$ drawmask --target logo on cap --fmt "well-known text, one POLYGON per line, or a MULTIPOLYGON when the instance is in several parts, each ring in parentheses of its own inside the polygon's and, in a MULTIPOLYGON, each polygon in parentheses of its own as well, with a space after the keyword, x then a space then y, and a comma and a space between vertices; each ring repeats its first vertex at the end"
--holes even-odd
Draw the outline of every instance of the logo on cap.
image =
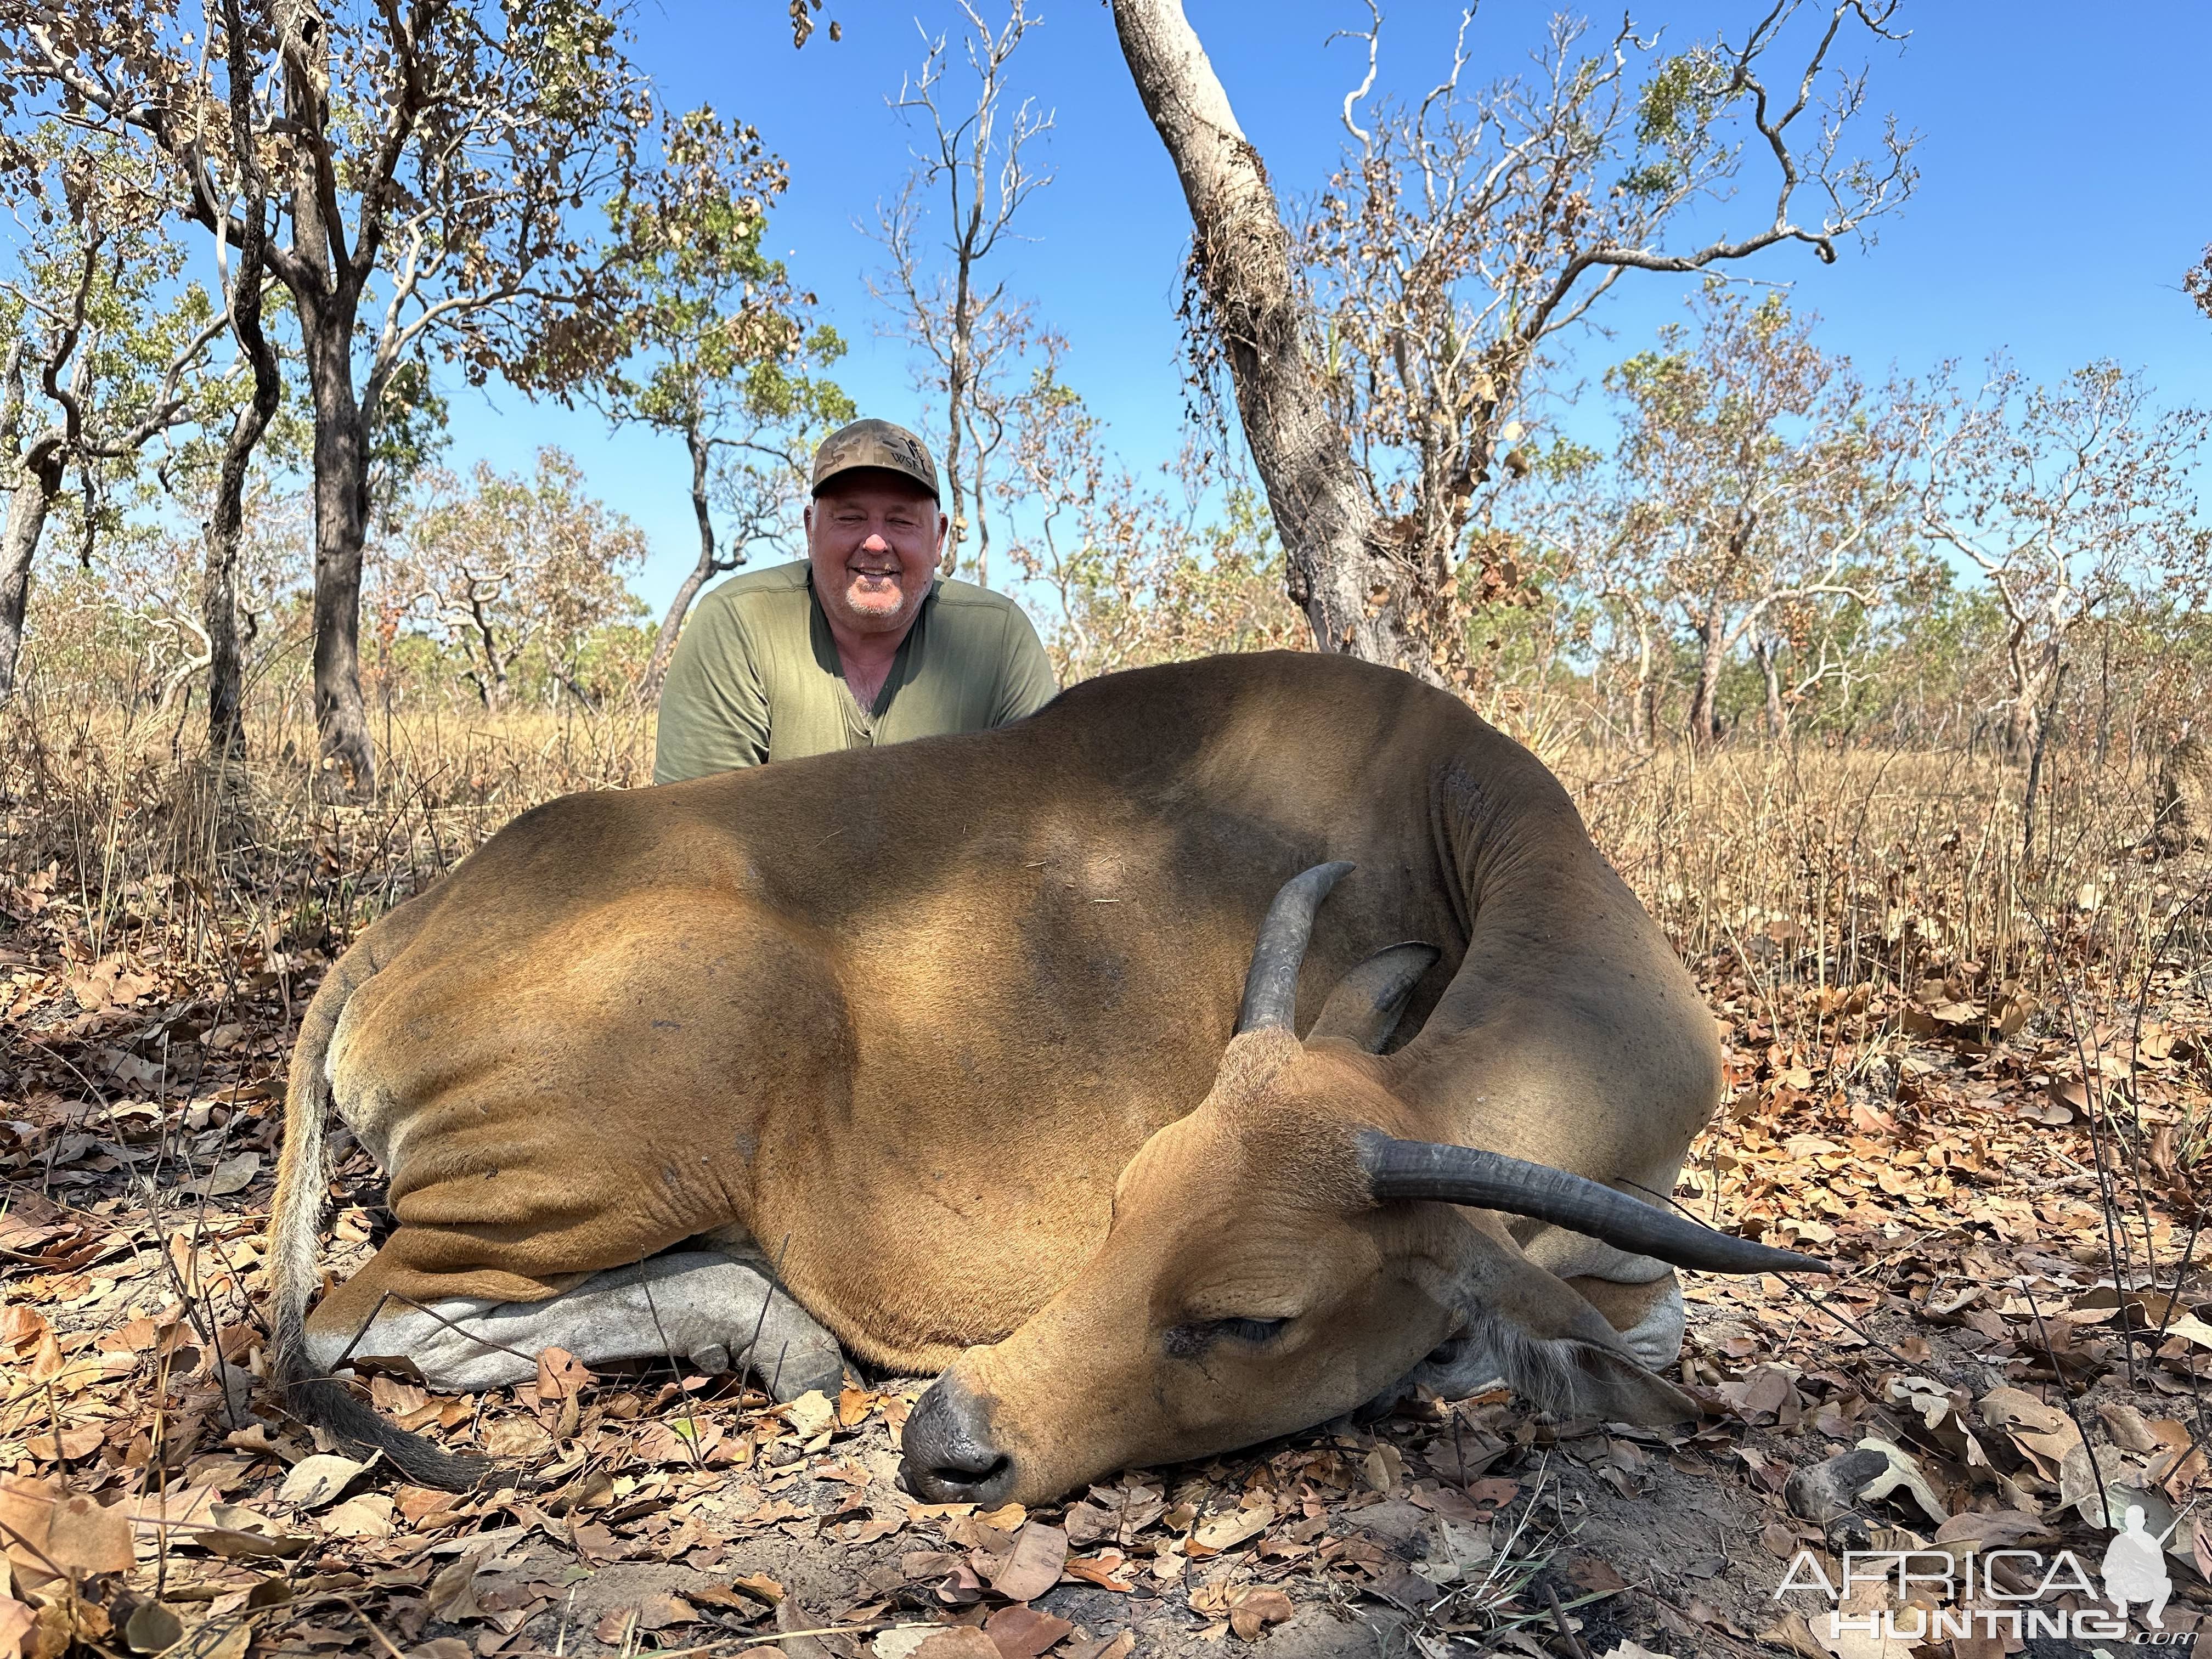
POLYGON ((936 467, 927 449, 912 431, 879 419, 865 419, 848 424, 825 439, 815 452, 811 491, 817 495, 831 478, 851 471, 869 468, 889 470, 915 480, 933 496, 941 498, 936 467))

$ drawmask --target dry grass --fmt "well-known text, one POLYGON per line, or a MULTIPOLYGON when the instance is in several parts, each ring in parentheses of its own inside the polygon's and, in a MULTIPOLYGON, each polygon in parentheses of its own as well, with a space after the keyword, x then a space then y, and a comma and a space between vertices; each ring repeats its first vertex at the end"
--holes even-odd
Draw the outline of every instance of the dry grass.
POLYGON ((376 719, 383 786, 376 805, 343 808, 317 802, 312 787, 313 728, 295 717, 257 723, 249 729, 249 759, 214 772, 176 720, 42 702, 33 690, 0 719, 0 793, 7 814, 0 836, 0 866, 27 872, 53 863, 85 915, 85 947, 94 960, 132 942, 130 889, 150 878, 190 877, 205 893, 209 910, 190 939, 165 938, 161 947, 204 964, 226 927, 265 932, 283 917, 341 944, 394 902, 428 884, 522 811, 564 793, 650 782, 653 714, 633 708, 608 714, 485 713, 434 702, 413 713, 384 708, 376 719))
MULTIPOLYGON (((2149 863, 2134 853, 2148 832, 2153 783, 2142 769, 2056 756, 2045 778, 2033 849, 2024 846, 2021 772, 1984 755, 1751 746, 1704 758, 1675 748, 1645 756, 1571 746, 1545 753, 1581 804, 1595 837, 1688 957, 1750 951, 1784 979, 1806 978, 1817 988, 1895 989, 1911 975, 1953 971, 2024 978, 2039 994, 2052 988, 2053 944, 2121 977, 2139 972, 2179 914, 2185 921, 2167 947, 2191 952, 2203 943, 2203 916, 2189 909, 2197 866, 2149 863)), ((35 686, 0 719, 0 799, 8 812, 0 851, 18 871, 59 860, 100 943, 119 887, 156 872, 234 878, 242 908, 283 893, 317 904, 346 935, 387 901, 372 896, 421 885, 529 806, 575 790, 636 787, 651 779, 652 712, 489 713, 438 702, 376 714, 383 787, 373 808, 318 805, 309 789, 313 732, 294 709, 251 731, 251 760, 211 779, 180 719, 42 702, 35 686)))
POLYGON ((1747 950, 1753 936, 1766 934, 1774 948, 1752 953, 1818 988, 1870 984, 1877 992, 1960 969, 1982 977, 2022 977, 2039 994, 2055 988, 2053 951, 2124 978, 2140 973, 2191 896, 2185 884, 2203 868, 2147 861, 2139 852, 2151 825, 2152 780, 2138 769, 2059 761, 2045 774, 2032 847, 2027 836, 2021 773, 1984 755, 1754 748, 1704 759, 1673 750, 1604 775, 1562 767, 1601 844, 1689 957, 1747 950))

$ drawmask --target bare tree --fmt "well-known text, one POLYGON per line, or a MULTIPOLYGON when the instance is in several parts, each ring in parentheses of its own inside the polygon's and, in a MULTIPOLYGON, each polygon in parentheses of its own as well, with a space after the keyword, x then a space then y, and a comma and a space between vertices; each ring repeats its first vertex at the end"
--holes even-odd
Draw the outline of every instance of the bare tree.
POLYGON ((1863 103, 1863 79, 1837 73, 1829 61, 1846 25, 1889 40, 1896 0, 1835 0, 1789 79, 1772 90, 1767 64, 1805 0, 1778 0, 1736 44, 1724 39, 1667 58, 1625 24, 1601 52, 1578 54, 1572 25, 1556 33, 1538 78, 1464 93, 1468 9, 1447 81, 1413 111, 1385 111, 1362 127, 1354 112, 1372 88, 1380 13, 1366 32, 1370 75, 1344 104, 1354 151, 1318 205, 1298 246, 1312 276, 1310 304, 1265 171, 1176 0, 1113 0, 1121 44, 1139 91, 1175 162, 1193 216, 1196 322, 1229 369, 1245 434, 1285 545, 1291 590, 1324 644, 1448 682, 1458 678, 1460 566, 1470 503, 1543 342, 1584 317, 1625 270, 1688 273, 1795 242, 1832 260, 1838 242, 1910 191, 1909 140, 1890 133, 1876 165, 1840 157, 1841 130, 1863 103), (1767 159, 1775 173, 1771 214, 1743 234, 1669 247, 1692 205, 1727 192, 1747 149, 1767 159), (1822 203, 1817 221, 1797 217, 1801 192, 1822 203))
POLYGON ((895 203, 879 209, 877 234, 891 258, 890 270, 872 292, 898 315, 901 329, 928 362, 927 386, 944 398, 944 452, 951 524, 942 568, 949 575, 964 561, 979 583, 989 580, 990 529, 986 505, 995 494, 991 471, 1009 432, 1010 401, 1018 392, 1018 376, 1040 334, 1024 307, 1007 295, 1004 281, 991 282, 984 270, 1025 202, 1053 176, 1033 169, 1023 152, 1052 126, 1053 116, 1026 99, 1008 112, 1008 64, 1037 18, 1022 0, 1011 0, 1006 21, 994 30, 972 0, 957 0, 966 25, 963 40, 972 87, 958 119, 947 115, 947 37, 929 41, 921 69, 904 82, 891 106, 927 125, 925 148, 895 203), (941 211, 949 259, 941 266, 922 244, 941 211))
POLYGON ((1954 550, 1981 574, 2005 621, 2004 742, 2016 761, 2032 756, 2073 635, 2130 594, 2201 599, 2212 581, 2212 533, 2201 523, 2194 477, 2199 453, 2212 434, 2212 411, 2191 407, 2155 412, 2143 377, 2108 361, 2081 367, 2055 386, 2035 386, 1999 358, 1978 389, 1961 392, 1948 369, 1922 404, 1922 430, 1930 456, 1917 510, 1921 527, 1934 542, 1954 550))

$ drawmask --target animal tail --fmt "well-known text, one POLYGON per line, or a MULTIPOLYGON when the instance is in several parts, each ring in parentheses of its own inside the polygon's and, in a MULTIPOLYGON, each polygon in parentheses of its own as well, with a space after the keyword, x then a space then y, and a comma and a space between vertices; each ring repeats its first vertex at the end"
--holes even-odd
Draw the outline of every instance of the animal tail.
POLYGON ((366 950, 357 945, 334 965, 307 1010, 290 1065, 283 1146, 267 1239, 267 1259, 270 1282, 271 1375, 288 1407, 303 1421, 320 1426, 359 1452, 378 1451, 408 1480, 418 1485, 459 1492, 480 1486, 491 1468, 487 1459, 448 1454, 423 1436, 402 1429, 338 1379, 316 1370, 306 1347, 305 1321, 308 1304, 319 1285, 319 1233, 328 1179, 326 1128, 334 1102, 325 1068, 329 1047, 346 999, 375 970, 366 950))

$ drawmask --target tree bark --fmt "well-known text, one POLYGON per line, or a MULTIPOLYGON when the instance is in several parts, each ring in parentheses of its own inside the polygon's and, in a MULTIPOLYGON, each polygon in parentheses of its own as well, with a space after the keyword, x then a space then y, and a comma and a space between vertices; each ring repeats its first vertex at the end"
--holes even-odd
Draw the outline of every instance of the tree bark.
POLYGON ((477 678, 481 700, 488 711, 496 713, 505 706, 507 681, 507 658, 502 658, 495 626, 472 579, 464 577, 470 582, 469 604, 471 624, 477 633, 477 647, 484 665, 483 674, 477 678))
POLYGON ((62 477, 61 459, 66 434, 50 428, 33 445, 10 500, 4 536, 0 536, 0 707, 10 701, 15 690, 33 561, 51 505, 59 492, 62 477))
MULTIPOLYGON (((251 399, 234 418, 225 447, 206 533, 202 591, 203 622, 209 645, 208 727, 210 759, 216 763, 244 756, 243 657, 237 599, 237 572, 243 532, 244 495, 252 456, 281 401, 282 384, 277 360, 263 328, 263 287, 266 261, 266 191, 258 162, 251 162, 238 258, 228 297, 232 326, 254 374, 251 399)), ((226 0, 224 13, 228 42, 233 137, 239 155, 253 156, 249 107, 252 76, 239 0, 226 0)))
POLYGON ((1686 732, 1693 748, 1702 752, 1713 747, 1718 737, 1717 689, 1724 663, 1724 653, 1717 630, 1700 630, 1700 663, 1692 696, 1686 732))
POLYGON ((1777 652, 1772 642, 1762 638, 1753 641, 1753 653, 1764 681, 1766 715, 1770 737, 1778 743, 1786 740, 1789 734, 1789 717, 1781 690, 1777 652))
POLYGON ((1651 630, 1649 621, 1639 614, 1637 620, 1638 654, 1637 678, 1629 719, 1632 745, 1638 753, 1649 752, 1656 744, 1657 730, 1651 630))
MULTIPOLYGON (((947 368, 947 443, 945 478, 951 495, 951 523, 939 572, 947 578, 956 574, 961 548, 969 529, 961 471, 963 429, 969 397, 973 344, 971 304, 972 228, 957 246, 955 301, 947 368)), ((981 214, 981 196, 975 200, 973 213, 981 214)), ((975 504, 979 517, 981 506, 980 498, 975 504)))
POLYGON ((1443 678, 1411 607, 1413 571, 1388 550, 1384 531, 1343 433, 1330 419, 1305 348, 1304 308, 1292 272, 1289 240, 1260 155, 1241 131, 1226 94, 1177 0, 1112 0, 1117 33, 1138 91, 1177 170, 1194 223, 1193 264, 1230 368, 1240 417, 1285 554, 1287 592, 1307 613, 1321 647, 1402 668, 1438 684, 1443 678))
POLYGON ((243 720, 243 656, 238 624, 237 572, 243 527, 243 495, 253 447, 258 442, 257 398, 236 416, 227 443, 206 533, 202 586, 203 624, 209 643, 208 753, 212 763, 244 757, 245 750, 243 720))
POLYGON ((254 252, 241 256, 234 312, 235 330, 253 369, 254 385, 250 402, 238 412, 228 437, 206 534, 203 581, 203 623, 209 642, 208 731, 210 761, 242 757, 246 749, 243 718, 243 647, 239 624, 237 574, 243 533, 244 495, 252 457, 279 404, 282 386, 276 359, 263 331, 261 319, 261 273, 257 236, 249 232, 248 247, 254 252))
POLYGON ((331 118, 327 65, 313 55, 328 50, 329 28, 317 0, 295 0, 282 21, 283 32, 301 43, 285 52, 286 109, 301 131, 316 140, 301 146, 288 186, 295 238, 288 264, 279 266, 299 314, 314 419, 313 450, 315 556, 312 602, 313 692, 319 746, 315 792, 325 798, 371 800, 376 793, 375 763, 359 675, 359 600, 368 507, 368 422, 354 380, 352 354, 363 277, 344 243, 343 224, 328 221, 318 161, 335 165, 321 143, 331 118))
POLYGON ((2017 646, 2008 653, 2014 692, 2006 711, 2004 738, 2008 759, 2015 763, 2027 763, 2039 744, 2045 717, 2045 694, 2060 672, 2060 651, 2055 640, 2032 652, 2017 646))
POLYGON ((709 447, 696 424, 684 433, 692 465, 691 498, 700 538, 700 551, 696 565, 682 581, 661 624, 641 684, 639 696, 647 703, 657 703, 668 665, 688 613, 702 588, 720 568, 708 494, 709 447))
POLYGON ((352 380, 350 306, 326 302, 326 308, 301 305, 301 317, 315 416, 313 451, 315 517, 315 554, 313 597, 314 701, 323 770, 337 774, 338 793, 367 800, 375 794, 375 765, 359 675, 359 602, 368 503, 367 434, 352 380), (343 316, 343 327, 329 313, 343 316))

